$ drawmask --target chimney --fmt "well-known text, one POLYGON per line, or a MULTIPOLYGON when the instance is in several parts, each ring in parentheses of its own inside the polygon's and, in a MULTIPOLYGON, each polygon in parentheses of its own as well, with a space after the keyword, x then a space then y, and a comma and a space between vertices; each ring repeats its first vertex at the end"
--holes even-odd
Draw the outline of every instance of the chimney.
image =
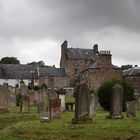
POLYGON ((62 44, 61 47, 66 48, 67 48, 68 41, 67 43, 66 39, 62 44))
POLYGON ((54 64, 53 67, 54 68, 56 68, 54 64))
POLYGON ((94 52, 97 53, 98 53, 98 44, 95 44, 93 47, 94 52))
POLYGON ((100 67, 102 67, 107 68, 112 66, 112 56, 110 52, 111 51, 100 51, 99 54, 99 63, 100 67))
POLYGON ((66 58, 67 60, 66 55, 66 54, 68 46, 68 42, 66 40, 62 43, 61 48, 61 57, 60 64, 60 68, 65 68, 66 64, 66 58))

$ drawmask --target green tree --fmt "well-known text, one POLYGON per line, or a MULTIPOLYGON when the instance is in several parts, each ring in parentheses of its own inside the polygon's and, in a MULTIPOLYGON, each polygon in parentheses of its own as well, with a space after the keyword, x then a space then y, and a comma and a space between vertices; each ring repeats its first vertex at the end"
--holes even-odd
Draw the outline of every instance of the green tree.
POLYGON ((115 84, 119 84, 123 86, 123 109, 125 109, 125 102, 127 101, 131 101, 135 99, 134 92, 132 85, 127 81, 121 81, 117 80, 113 79, 115 80, 108 81, 101 85, 97 92, 97 94, 99 98, 99 102, 102 107, 106 110, 110 110, 111 101, 112 93, 112 88, 115 84))
POLYGON ((20 61, 15 57, 3 57, 0 61, 1 64, 20 64, 20 61))
POLYGON ((45 62, 43 61, 37 61, 39 62, 34 61, 26 64, 31 65, 42 66, 42 67, 45 66, 45 62))

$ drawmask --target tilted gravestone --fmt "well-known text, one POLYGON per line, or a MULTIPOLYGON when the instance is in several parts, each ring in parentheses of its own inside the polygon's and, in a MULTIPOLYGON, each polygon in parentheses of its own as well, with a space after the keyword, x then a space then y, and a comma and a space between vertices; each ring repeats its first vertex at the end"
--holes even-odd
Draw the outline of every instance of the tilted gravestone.
POLYGON ((109 118, 114 119, 119 119, 123 118, 122 112, 122 108, 123 96, 123 87, 121 85, 117 84, 116 83, 113 87, 112 98, 112 99, 111 103, 112 101, 111 105, 110 114, 109 118))
POLYGON ((136 102, 134 101, 128 101, 130 102, 126 102, 126 113, 127 117, 135 117, 136 115, 136 107, 135 106, 136 102))
POLYGON ((27 84, 22 83, 20 87, 21 100, 20 111, 22 113, 28 113, 30 108, 29 99, 28 93, 28 89, 26 85, 27 84))
POLYGON ((90 103, 89 105, 90 101, 89 90, 86 84, 81 84, 77 86, 75 93, 75 117, 76 118, 72 119, 72 123, 76 124, 83 123, 92 122, 92 119, 90 117, 90 112, 89 114, 90 110, 90 103))

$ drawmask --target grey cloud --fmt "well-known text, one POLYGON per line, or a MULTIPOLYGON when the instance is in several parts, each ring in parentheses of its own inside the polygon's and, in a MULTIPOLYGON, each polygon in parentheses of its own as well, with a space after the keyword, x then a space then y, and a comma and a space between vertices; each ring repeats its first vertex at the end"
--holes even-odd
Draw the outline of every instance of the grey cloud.
POLYGON ((123 28, 135 30, 135 31, 139 30, 140 19, 138 17, 140 13, 139 10, 140 1, 136 0, 133 3, 129 0, 70 0, 72 1, 64 0, 51 0, 53 1, 47 0, 26 0, 21 3, 16 0, 14 2, 9 4, 7 3, 3 3, 3 7, 7 7, 5 5, 9 8, 1 8, 1 15, 0 24, 1 22, 0 31, 0 36, 7 38, 7 37, 11 38, 15 37, 26 38, 40 38, 50 36, 53 38, 61 39, 66 38, 74 38, 74 36, 78 36, 86 33, 91 31, 97 31, 106 27, 114 26, 118 26, 123 28))
MULTIPOLYGON (((12 54, 15 50, 16 54, 21 54, 19 53, 23 47, 14 46, 16 43, 12 41, 16 39, 22 40, 21 42, 39 41, 48 38, 50 38, 56 41, 61 42, 66 39, 70 42, 70 46, 75 47, 92 47, 93 43, 98 43, 105 47, 113 50, 116 58, 119 56, 118 58, 125 59, 127 56, 129 60, 137 61, 135 60, 138 59, 138 52, 134 58, 130 54, 132 49, 124 48, 125 51, 128 50, 128 54, 119 53, 118 49, 119 50, 122 46, 121 42, 123 37, 125 43, 129 42, 130 45, 134 40, 135 48, 139 48, 135 46, 140 42, 133 39, 132 42, 129 41, 136 33, 138 38, 140 37, 140 27, 139 29, 140 21, 140 0, 24 0, 20 1, 18 0, 14 0, 10 1, 0 0, 0 39, 1 51, 8 49, 9 45, 12 49, 12 54), (122 29, 122 31, 118 32, 115 30, 122 29), (4 43, 9 40, 10 43, 4 43), (111 44, 111 47, 108 45, 111 44), (107 38, 107 40, 104 39, 107 38)), ((9 53, 6 50, 5 55, 9 53)), ((44 52, 42 55, 45 56, 44 52)), ((55 58, 51 58, 54 60, 55 58)))

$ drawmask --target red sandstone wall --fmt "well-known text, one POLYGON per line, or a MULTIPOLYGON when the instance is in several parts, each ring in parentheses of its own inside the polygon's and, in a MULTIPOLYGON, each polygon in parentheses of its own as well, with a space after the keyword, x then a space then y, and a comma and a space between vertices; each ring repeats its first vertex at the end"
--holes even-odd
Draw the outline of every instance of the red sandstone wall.
POLYGON ((105 81, 111 80, 115 78, 115 79, 122 80, 122 70, 120 69, 113 69, 109 68, 111 69, 107 68, 109 69, 105 68, 107 69, 101 68, 103 69, 92 69, 88 70, 83 73, 82 73, 80 82, 86 82, 88 85, 90 89, 90 90, 94 90, 94 91, 98 89, 105 81))

